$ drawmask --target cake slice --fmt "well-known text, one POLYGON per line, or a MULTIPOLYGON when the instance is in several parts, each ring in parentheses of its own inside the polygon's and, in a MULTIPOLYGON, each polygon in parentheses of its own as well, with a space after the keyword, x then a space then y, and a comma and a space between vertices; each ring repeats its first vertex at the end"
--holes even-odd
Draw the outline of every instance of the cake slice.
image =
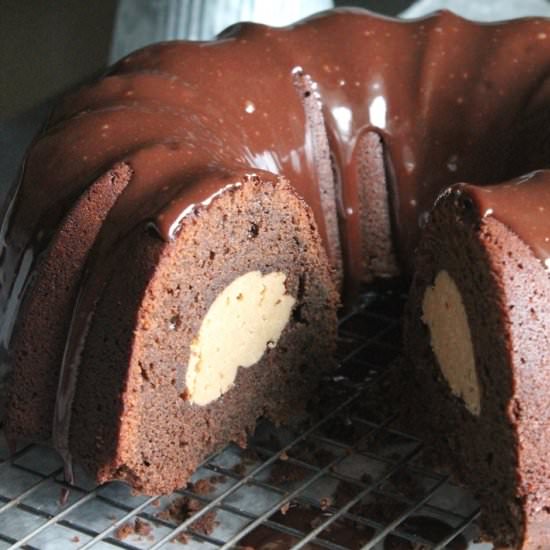
MULTIPOLYGON (((199 463, 210 453, 232 440, 243 445, 260 415, 279 423, 297 415, 314 392, 315 386, 332 365, 338 299, 331 269, 309 208, 285 180, 263 173, 211 175, 182 188, 182 195, 170 201, 154 219, 121 228, 115 220, 125 223, 137 171, 109 212, 82 269, 65 346, 55 352, 62 357, 60 375, 59 364, 49 363, 49 376, 60 381, 55 392, 48 383, 38 387, 30 365, 16 369, 20 383, 13 387, 7 430, 10 438, 45 436, 43 424, 38 431, 32 423, 31 402, 41 391, 41 409, 54 411, 53 442, 68 463, 69 480, 72 460, 85 467, 100 483, 115 479, 127 481, 136 490, 147 494, 168 493, 184 485, 199 463), (206 192, 211 193, 202 201, 190 200, 206 192)), ((24 343, 19 335, 19 353, 34 344, 30 335, 24 343)))
POLYGON ((452 187, 437 200, 419 247, 405 322, 405 351, 411 364, 412 385, 407 392, 407 412, 412 424, 452 469, 460 480, 472 489, 481 503, 481 528, 498 547, 532 549, 550 548, 550 354, 550 279, 548 269, 550 250, 550 172, 538 172, 517 180, 487 188, 460 184, 452 187))

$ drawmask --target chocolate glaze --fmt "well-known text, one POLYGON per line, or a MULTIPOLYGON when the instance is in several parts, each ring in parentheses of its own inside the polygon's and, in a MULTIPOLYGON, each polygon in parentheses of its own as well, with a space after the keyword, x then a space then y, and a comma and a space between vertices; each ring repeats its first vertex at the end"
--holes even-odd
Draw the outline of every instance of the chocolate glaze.
MULTIPOLYGON (((374 16, 359 9, 328 11, 281 30, 250 23, 233 26, 211 42, 169 42, 147 47, 121 60, 101 80, 66 98, 52 115, 48 125, 28 152, 25 170, 0 232, 2 272, 0 303, 3 349, 7 347, 23 290, 27 287, 37 255, 44 251, 64 214, 96 177, 118 162, 126 162, 135 174, 110 214, 88 261, 66 346, 54 431, 57 446, 63 451, 68 431, 67 419, 80 353, 97 296, 112 267, 110 260, 128 232, 142 224, 153 226, 161 239, 170 241, 184 217, 207 206, 214 195, 228 190, 246 174, 264 172, 286 176, 312 209, 334 265, 338 265, 339 245, 330 241, 328 213, 337 210, 347 286, 354 287, 362 278, 360 212, 357 142, 365 132, 377 132, 384 143, 395 244, 404 273, 408 272, 421 221, 440 190, 457 181, 491 184, 548 165, 550 20, 530 19, 487 25, 472 23, 445 11, 410 23, 374 16), (318 147, 303 101, 313 90, 319 102, 338 180, 335 207, 321 190, 318 147), (296 80, 296 75, 306 76, 311 88, 296 80)), ((547 250, 536 243, 538 232, 528 232, 534 252, 547 250)), ((520 235, 524 234, 519 216, 509 225, 520 235)))
POLYGON ((491 216, 503 223, 530 246, 535 255, 543 262, 546 268, 550 270, 550 171, 536 171, 526 175, 497 185, 484 187, 465 184, 458 184, 452 187, 450 191, 469 198, 482 218, 491 216))

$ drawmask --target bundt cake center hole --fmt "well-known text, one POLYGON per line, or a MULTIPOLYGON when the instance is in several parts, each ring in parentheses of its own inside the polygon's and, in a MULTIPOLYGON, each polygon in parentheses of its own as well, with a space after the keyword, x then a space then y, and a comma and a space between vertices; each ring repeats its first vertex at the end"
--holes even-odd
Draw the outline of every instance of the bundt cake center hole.
POLYGON ((186 395, 191 402, 198 405, 206 405, 214 401, 230 389, 235 379, 239 367, 250 367, 258 362, 266 350, 275 348, 280 337, 291 316, 296 299, 287 293, 285 285, 286 274, 277 270, 263 275, 260 271, 251 271, 236 278, 218 294, 202 320, 198 333, 192 341, 190 347, 190 356, 186 373, 186 395))
POLYGON ((443 270, 437 274, 433 286, 426 288, 422 305, 423 312, 422 321, 428 326, 430 334, 430 343, 442 373, 453 394, 463 400, 466 407, 472 414, 479 415, 481 410, 480 388, 476 369, 471 332, 462 296, 454 280, 447 271, 443 270))

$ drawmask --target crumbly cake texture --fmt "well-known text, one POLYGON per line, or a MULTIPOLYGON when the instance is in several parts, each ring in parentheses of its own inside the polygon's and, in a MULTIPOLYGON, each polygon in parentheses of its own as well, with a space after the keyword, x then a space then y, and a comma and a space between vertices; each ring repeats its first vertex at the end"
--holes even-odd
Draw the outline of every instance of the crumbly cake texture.
POLYGON ((362 258, 364 263, 362 267, 366 283, 377 279, 397 277, 400 272, 391 236, 393 232, 390 209, 391 202, 384 153, 384 147, 380 136, 374 132, 366 132, 361 138, 357 149, 358 163, 358 178, 363 183, 359 188, 359 198, 362 213, 361 220, 361 231, 363 235, 368 235, 368 239, 363 240, 362 258))
MULTIPOLYGON (((473 490, 480 501, 482 510, 481 525, 486 537, 499 547, 529 549, 550 548, 550 409, 547 404, 550 387, 550 326, 550 282, 543 264, 525 243, 494 217, 481 218, 471 203, 450 194, 438 202, 417 252, 416 269, 405 319, 404 333, 410 378, 403 396, 408 425, 418 432, 439 455, 438 460, 450 466, 460 480, 473 490), (473 414, 451 390, 434 355, 429 330, 422 320, 424 295, 441 271, 447 272, 459 289, 469 322, 481 399, 480 415, 473 414)), ((449 339, 448 346, 460 346, 466 343, 449 339)))
MULTIPOLYGON (((230 440, 245 444, 247 432, 253 430, 257 418, 263 415, 278 423, 289 419, 306 404, 321 376, 331 367, 335 337, 337 297, 325 253, 310 212, 285 181, 252 179, 236 189, 220 195, 206 208, 187 218, 175 242, 167 243, 148 233, 147 226, 139 226, 120 245, 111 265, 125 265, 125 270, 113 272, 98 301, 82 356, 72 414, 69 446, 75 460, 103 482, 113 479, 125 480, 138 491, 150 494, 169 492, 183 485, 203 458, 230 440), (267 349, 255 367, 239 370, 234 385, 218 399, 205 407, 191 404, 184 385, 190 345, 210 304, 227 284, 244 273, 257 270, 266 273, 274 271, 286 273, 286 290, 297 300, 290 319, 275 347, 267 349)), ((12 431, 25 430, 25 416, 13 420, 12 431)))
POLYGON ((293 74, 296 90, 301 97, 304 110, 304 123, 306 133, 311 136, 312 144, 311 152, 319 189, 320 207, 324 219, 326 248, 333 267, 338 286, 342 286, 344 275, 344 261, 337 211, 338 212, 336 175, 333 171, 333 166, 326 128, 326 124, 321 102, 316 84, 309 75, 304 74, 302 70, 296 70, 293 74))

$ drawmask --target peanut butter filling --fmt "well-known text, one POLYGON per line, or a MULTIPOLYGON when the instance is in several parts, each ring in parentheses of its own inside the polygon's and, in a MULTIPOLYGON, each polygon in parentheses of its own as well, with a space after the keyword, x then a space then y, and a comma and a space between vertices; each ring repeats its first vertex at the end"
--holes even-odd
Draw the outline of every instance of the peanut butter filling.
POLYGON ((186 384, 190 402, 199 405, 206 405, 214 401, 230 389, 234 382, 239 367, 248 368, 260 360, 267 348, 274 348, 288 322, 296 299, 288 294, 285 287, 286 274, 279 272, 271 272, 265 275, 258 271, 251 271, 235 279, 218 295, 208 310, 201 324, 198 334, 191 344, 190 355, 186 375, 186 384))
POLYGON ((475 361, 470 327, 461 294, 454 281, 447 271, 443 270, 437 274, 433 286, 426 289, 423 300, 423 313, 422 320, 429 328, 432 348, 444 377, 448 383, 453 394, 463 400, 466 407, 472 414, 479 415, 481 410, 481 393, 475 365, 475 361))

